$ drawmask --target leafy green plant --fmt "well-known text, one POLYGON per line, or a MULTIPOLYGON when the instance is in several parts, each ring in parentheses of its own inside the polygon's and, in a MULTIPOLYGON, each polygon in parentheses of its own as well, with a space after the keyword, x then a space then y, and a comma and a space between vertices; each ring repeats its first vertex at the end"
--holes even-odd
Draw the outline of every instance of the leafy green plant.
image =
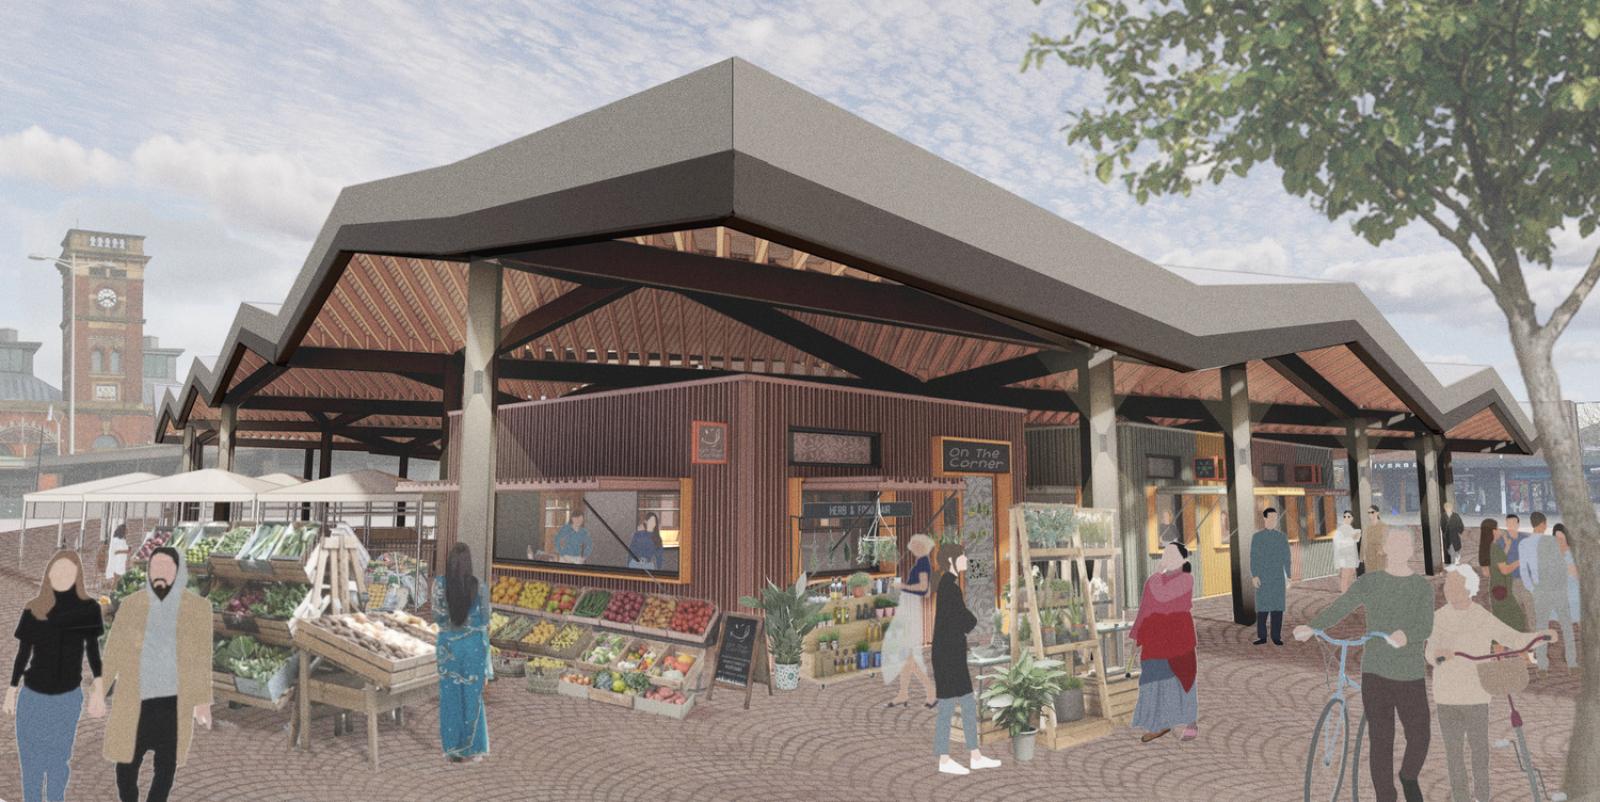
POLYGON ((1078 690, 1083 688, 1083 682, 1081 678, 1076 676, 1068 676, 1061 684, 1061 691, 1074 690, 1078 690))
POLYGON ((847 580, 848 587, 853 591, 865 589, 871 585, 872 580, 870 575, 862 571, 857 571, 849 576, 847 580))
POLYGON ((994 722, 1007 730, 1010 736, 1014 738, 1034 728, 1037 715, 1044 706, 1052 703, 1070 678, 1061 660, 1035 660, 1025 653, 1008 668, 984 675, 987 685, 981 697, 994 722))
POLYGON ((814 618, 822 609, 823 603, 810 600, 806 593, 806 576, 803 572, 792 587, 780 587, 769 579, 760 597, 742 596, 739 603, 743 606, 763 610, 770 651, 776 663, 786 665, 799 664, 804 639, 816 626, 814 618))

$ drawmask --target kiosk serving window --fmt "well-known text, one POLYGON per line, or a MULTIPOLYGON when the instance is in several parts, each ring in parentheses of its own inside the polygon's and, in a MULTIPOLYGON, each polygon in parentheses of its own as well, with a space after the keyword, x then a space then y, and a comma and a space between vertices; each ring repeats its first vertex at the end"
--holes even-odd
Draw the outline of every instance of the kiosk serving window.
POLYGON ((494 557, 497 562, 544 566, 560 570, 678 578, 687 561, 689 538, 684 518, 682 489, 526 489, 503 486, 497 494, 495 525, 494 557))
POLYGON ((880 520, 870 511, 881 498, 879 493, 872 491, 818 491, 806 490, 802 495, 803 508, 818 512, 820 505, 834 506, 841 514, 825 516, 809 516, 802 514, 799 530, 799 553, 802 571, 813 577, 844 574, 862 570, 873 572, 881 570, 874 554, 861 553, 861 540, 863 536, 895 537, 894 517, 887 517, 880 520))

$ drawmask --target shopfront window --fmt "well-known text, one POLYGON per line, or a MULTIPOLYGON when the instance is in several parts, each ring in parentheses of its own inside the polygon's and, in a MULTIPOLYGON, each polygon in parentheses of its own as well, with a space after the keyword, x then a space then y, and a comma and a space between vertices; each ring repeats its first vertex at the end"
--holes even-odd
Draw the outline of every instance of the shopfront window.
MULTIPOLYGON (((834 575, 864 570, 875 573, 880 567, 875 555, 863 549, 862 537, 895 537, 894 518, 880 520, 872 513, 847 517, 801 517, 799 529, 801 569, 811 577, 834 575)), ((870 505, 882 497, 874 491, 803 491, 802 496, 803 505, 842 504, 870 505)))
POLYGON ((688 531, 682 516, 681 492, 611 490, 572 492, 547 492, 503 490, 497 496, 494 556, 497 562, 543 565, 569 570, 593 570, 676 578, 687 559, 688 531))

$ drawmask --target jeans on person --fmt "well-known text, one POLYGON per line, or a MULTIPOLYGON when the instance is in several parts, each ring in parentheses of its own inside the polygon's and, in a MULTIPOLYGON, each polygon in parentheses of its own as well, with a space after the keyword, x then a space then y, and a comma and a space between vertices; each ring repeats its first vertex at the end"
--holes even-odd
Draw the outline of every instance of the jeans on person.
POLYGON ((115 771, 120 802, 138 802, 138 785, 139 773, 146 752, 153 752, 154 775, 146 802, 167 802, 175 776, 178 740, 178 723, 177 696, 142 700, 132 761, 128 763, 117 763, 115 771))
POLYGON ((956 706, 959 702, 962 719, 962 727, 966 746, 969 752, 979 748, 979 739, 976 697, 970 693, 963 696, 954 698, 942 698, 937 701, 935 743, 935 756, 942 756, 948 755, 951 732, 950 722, 956 706))
POLYGON ((1275 642, 1282 642, 1281 632, 1283 617, 1283 610, 1257 611, 1256 618, 1256 626, 1259 640, 1266 640, 1268 636, 1268 621, 1270 617, 1271 639, 1275 642))
MULTIPOLYGON (((1537 630, 1549 626, 1551 621, 1557 621, 1561 630, 1561 636, 1568 670, 1574 670, 1577 666, 1576 646, 1574 641, 1573 618, 1568 599, 1563 594, 1553 599, 1535 597, 1534 617, 1531 628, 1537 630)), ((1548 669, 1548 642, 1542 642, 1535 650, 1538 667, 1542 670, 1548 669)))
POLYGON ((1481 802, 1492 799, 1490 792, 1488 730, 1488 705, 1455 705, 1439 704, 1437 708, 1440 728, 1446 750, 1447 764, 1451 785, 1453 802, 1471 802, 1475 799, 1481 802), (1467 772, 1463 752, 1463 740, 1471 749, 1472 792, 1468 793, 1467 772))
POLYGON ((1399 772, 1401 779, 1413 781, 1417 779, 1427 756, 1431 735, 1428 690, 1424 679, 1401 681, 1363 672, 1361 683, 1363 707, 1369 730, 1370 744, 1369 772, 1377 802, 1396 802, 1394 759, 1395 721, 1397 717, 1404 732, 1405 746, 1399 772))
POLYGON ((24 686, 19 690, 16 712, 16 733, 22 780, 22 802, 39 802, 43 799, 59 802, 65 800, 76 730, 82 708, 83 692, 81 688, 58 694, 41 694, 24 686))

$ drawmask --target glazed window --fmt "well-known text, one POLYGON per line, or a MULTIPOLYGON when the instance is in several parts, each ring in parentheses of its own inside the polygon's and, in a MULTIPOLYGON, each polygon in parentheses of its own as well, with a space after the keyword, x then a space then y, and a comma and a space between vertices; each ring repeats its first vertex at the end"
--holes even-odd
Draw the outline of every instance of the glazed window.
MULTIPOLYGON (((853 573, 857 571, 878 572, 893 568, 880 565, 872 554, 862 552, 861 538, 874 536, 895 537, 895 518, 885 518, 880 522, 874 514, 866 513, 837 517, 801 517, 799 521, 799 550, 801 570, 813 578, 853 573)), ((870 509, 875 501, 889 501, 874 491, 807 491, 801 493, 802 509, 809 505, 830 504, 870 509)))
POLYGON ((1146 477, 1150 479, 1174 479, 1179 478, 1179 460, 1176 456, 1156 455, 1146 455, 1146 477))
POLYGON ((683 502, 683 491, 630 490, 543 491, 503 489, 497 493, 495 524, 494 557, 496 562, 543 567, 566 572, 637 577, 651 576, 668 581, 685 581, 690 540, 683 502))
POLYGON ((1268 484, 1282 484, 1284 480, 1285 466, 1280 463, 1263 463, 1261 470, 1261 482, 1268 484))

